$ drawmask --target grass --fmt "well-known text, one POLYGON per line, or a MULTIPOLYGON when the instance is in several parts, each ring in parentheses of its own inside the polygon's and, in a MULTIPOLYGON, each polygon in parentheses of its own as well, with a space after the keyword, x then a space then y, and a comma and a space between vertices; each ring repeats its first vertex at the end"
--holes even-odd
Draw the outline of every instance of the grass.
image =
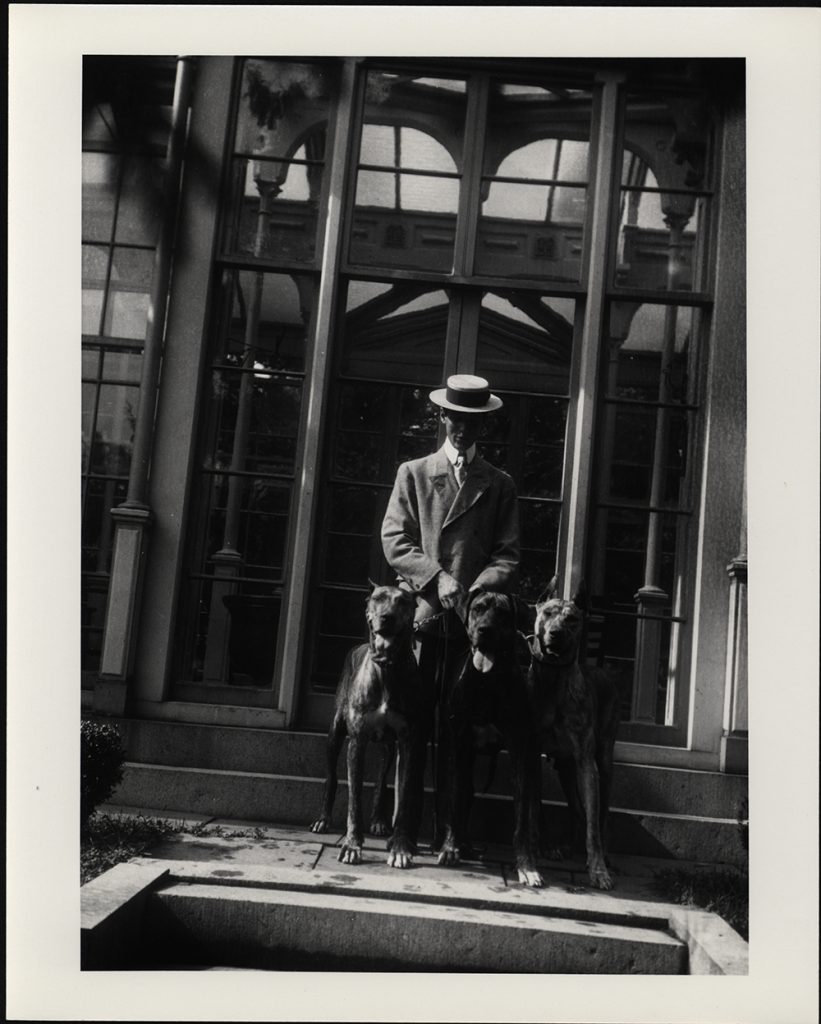
POLYGON ((265 832, 259 828, 243 829, 227 829, 222 826, 209 826, 141 816, 112 816, 97 813, 91 816, 81 836, 81 853, 80 862, 81 884, 85 884, 115 865, 144 854, 164 839, 172 835, 187 834, 196 836, 206 834, 210 837, 231 838, 265 838, 265 832))
POLYGON ((672 869, 660 872, 656 876, 656 883, 660 893, 664 898, 683 906, 703 909, 718 914, 748 942, 749 936, 749 881, 747 872, 718 868, 710 870, 672 869))

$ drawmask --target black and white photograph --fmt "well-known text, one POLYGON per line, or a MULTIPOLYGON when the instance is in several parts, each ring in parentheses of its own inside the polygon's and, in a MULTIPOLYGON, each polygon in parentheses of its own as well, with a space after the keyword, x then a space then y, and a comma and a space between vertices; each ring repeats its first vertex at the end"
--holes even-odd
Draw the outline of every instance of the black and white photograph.
POLYGON ((9 884, 9 1016, 24 1019, 266 1020, 811 1021, 817 1009, 817 829, 818 138, 819 11, 797 8, 741 11, 592 8, 233 7, 99 8, 12 4, 10 23, 10 212, 9 363, 9 884), (37 989, 37 920, 55 947, 53 994, 37 989), (37 889, 37 914, 15 904, 37 889))

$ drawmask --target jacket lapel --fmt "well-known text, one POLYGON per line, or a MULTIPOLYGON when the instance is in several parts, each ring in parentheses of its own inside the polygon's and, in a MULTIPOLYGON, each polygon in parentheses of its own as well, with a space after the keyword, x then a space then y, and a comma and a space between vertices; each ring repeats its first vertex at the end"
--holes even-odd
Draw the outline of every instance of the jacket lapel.
MULTIPOLYGON (((467 478, 459 490, 447 516, 443 524, 443 528, 449 525, 473 506, 478 499, 487 489, 490 484, 491 476, 488 464, 477 454, 470 467, 467 478)), ((455 480, 453 485, 455 490, 455 480)))
POLYGON ((452 467, 442 448, 431 457, 429 474, 433 491, 439 510, 438 520, 444 525, 444 521, 456 498, 457 487, 452 467))

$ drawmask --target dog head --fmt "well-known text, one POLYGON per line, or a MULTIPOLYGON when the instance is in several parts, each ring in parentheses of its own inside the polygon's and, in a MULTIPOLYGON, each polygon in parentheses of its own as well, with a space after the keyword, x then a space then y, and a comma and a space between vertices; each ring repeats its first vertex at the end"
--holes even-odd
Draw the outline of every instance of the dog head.
POLYGON ((536 661, 551 665, 561 666, 571 664, 577 659, 583 630, 587 599, 585 586, 582 582, 571 600, 565 600, 558 596, 557 581, 554 577, 536 604, 534 634, 530 639, 531 655, 536 661))
POLYGON ((516 599, 512 596, 491 591, 477 590, 469 596, 465 618, 465 623, 474 668, 481 673, 488 673, 505 659, 512 664, 517 625, 517 612, 516 599))
POLYGON ((371 583, 372 590, 366 600, 366 618, 369 630, 369 643, 372 659, 379 664, 389 663, 410 651, 414 616, 418 596, 413 592, 393 586, 381 586, 371 583))

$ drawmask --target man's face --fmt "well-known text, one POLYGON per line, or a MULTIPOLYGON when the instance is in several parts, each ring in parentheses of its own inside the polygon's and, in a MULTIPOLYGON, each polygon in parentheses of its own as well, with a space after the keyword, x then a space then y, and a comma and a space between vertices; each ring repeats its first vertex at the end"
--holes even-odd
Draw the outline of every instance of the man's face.
POLYGON ((442 409, 440 414, 441 420, 445 425, 447 436, 453 446, 461 453, 467 452, 481 434, 484 423, 484 414, 468 414, 442 409))

